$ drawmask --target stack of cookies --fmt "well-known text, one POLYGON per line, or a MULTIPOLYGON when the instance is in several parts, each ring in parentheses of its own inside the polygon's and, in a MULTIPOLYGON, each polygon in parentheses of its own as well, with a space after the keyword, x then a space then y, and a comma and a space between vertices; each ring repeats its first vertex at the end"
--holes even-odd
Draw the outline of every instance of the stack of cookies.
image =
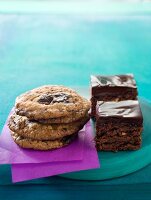
POLYGON ((12 137, 16 143, 21 147, 39 150, 47 150, 59 148, 67 145, 76 137, 78 133, 83 127, 89 119, 88 112, 90 108, 90 104, 88 100, 82 97, 73 90, 63 86, 50 85, 37 88, 27 92, 17 97, 14 111, 10 117, 8 124, 12 137))

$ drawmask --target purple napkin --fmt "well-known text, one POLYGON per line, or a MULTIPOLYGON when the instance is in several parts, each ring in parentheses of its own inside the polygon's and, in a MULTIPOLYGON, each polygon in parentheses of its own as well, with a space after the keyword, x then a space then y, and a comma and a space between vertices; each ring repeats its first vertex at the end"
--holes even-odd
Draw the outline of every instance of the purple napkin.
MULTIPOLYGON (((85 136, 83 150, 84 148, 83 155, 84 155, 83 160, 79 161, 58 162, 49 163, 31 164, 13 164, 12 167, 12 178, 13 182, 18 182, 38 178, 50 176, 71 172, 83 170, 98 168, 100 167, 100 162, 99 164, 98 156, 93 139, 93 131, 91 126, 89 122, 86 127, 86 132, 85 136)), ((84 132, 82 134, 84 137, 84 132)))
POLYGON ((83 149, 84 139, 84 135, 87 131, 82 129, 79 133, 77 138, 69 145, 65 147, 56 150, 44 151, 39 151, 24 149, 19 147, 13 140, 10 134, 10 132, 7 125, 7 120, 2 131, 2 133, 0 136, 0 164, 4 164, 29 163, 38 163, 57 162, 63 161, 82 160, 83 158, 83 149))

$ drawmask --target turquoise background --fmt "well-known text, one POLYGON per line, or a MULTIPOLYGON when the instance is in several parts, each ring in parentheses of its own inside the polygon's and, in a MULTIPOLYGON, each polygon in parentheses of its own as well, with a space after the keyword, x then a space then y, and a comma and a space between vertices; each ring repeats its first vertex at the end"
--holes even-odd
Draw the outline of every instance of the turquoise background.
MULTIPOLYGON (((16 96, 25 91, 44 84, 62 84, 73 87, 82 86, 88 86, 90 74, 106 74, 129 73, 134 73, 136 79, 138 84, 139 94, 147 99, 151 100, 151 16, 144 14, 133 16, 129 15, 115 16, 105 16, 87 15, 81 16, 59 15, 41 15, 37 14, 33 15, 30 14, 26 15, 20 14, 0 15, 0 111, 0 129, 1 131, 9 112, 14 103, 16 96)), ((63 198, 61 199, 82 198, 91 199, 97 197, 104 199, 111 199, 118 196, 120 198, 127 199, 131 196, 135 199, 141 198, 146 199, 151 196, 151 165, 140 171, 125 177, 107 181, 89 182, 72 181, 57 177, 38 180, 29 183, 31 184, 24 183, 24 186, 17 185, 11 185, 10 172, 7 166, 0 166, 0 198, 11 199, 21 199, 19 198, 27 199, 31 198, 41 199, 42 197, 56 199, 63 198)))
POLYGON ((90 74, 107 74, 130 73, 134 73, 136 79, 138 84, 139 95, 151 100, 151 16, 134 16, 136 17, 124 16, 118 17, 114 16, 102 17, 88 16, 78 17, 74 16, 26 15, 0 15, 0 86, 1 90, 0 109, 0 129, 1 129, 14 102, 16 96, 25 91, 44 84, 63 84, 69 86, 89 86, 90 74))

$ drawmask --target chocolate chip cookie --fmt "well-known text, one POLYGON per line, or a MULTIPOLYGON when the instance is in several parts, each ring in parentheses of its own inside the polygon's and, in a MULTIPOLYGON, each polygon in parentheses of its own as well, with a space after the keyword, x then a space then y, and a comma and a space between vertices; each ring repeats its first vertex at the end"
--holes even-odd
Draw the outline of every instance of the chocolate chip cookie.
POLYGON ((32 90, 23 94, 18 97, 17 97, 15 105, 15 112, 19 115, 28 117, 29 119, 36 120, 50 120, 56 118, 60 118, 64 117, 73 116, 78 111, 82 110, 86 112, 90 109, 90 105, 89 101, 79 95, 73 90, 69 88, 67 88, 63 86, 51 85, 47 85, 49 86, 43 86, 32 90))
POLYGON ((38 141, 40 140, 34 140, 20 136, 16 133, 15 132, 11 132, 12 137, 15 143, 19 145, 20 147, 29 149, 42 150, 48 150, 57 149, 65 146, 72 142, 72 141, 77 135, 78 134, 69 135, 71 136, 66 136, 60 139, 52 141, 51 140, 47 140, 43 141, 44 140, 38 141))
POLYGON ((39 122, 45 124, 49 124, 53 123, 51 124, 66 123, 71 123, 76 121, 81 120, 84 118, 85 118, 86 115, 88 115, 88 110, 84 109, 79 109, 81 110, 76 111, 73 113, 71 113, 67 116, 55 118, 45 119, 41 119, 36 122, 39 122))
POLYGON ((89 119, 88 113, 87 115, 86 115, 80 120, 70 123, 62 124, 64 123, 58 124, 42 124, 35 121, 32 121, 28 119, 28 118, 24 116, 20 116, 14 113, 13 113, 10 118, 8 124, 10 130, 25 138, 28 138, 36 140, 54 140, 62 138, 68 135, 71 135, 77 132, 81 129, 82 129, 84 125, 89 119))
POLYGON ((63 86, 53 85, 47 85, 49 86, 44 86, 34 89, 23 94, 16 98, 16 100, 14 112, 11 116, 8 123, 9 129, 15 143, 24 148, 29 148, 39 150, 49 150, 59 148, 67 145, 78 135, 78 131, 84 127, 85 123, 89 120, 89 116, 88 112, 90 108, 90 102, 86 99, 77 94, 74 90, 63 86))

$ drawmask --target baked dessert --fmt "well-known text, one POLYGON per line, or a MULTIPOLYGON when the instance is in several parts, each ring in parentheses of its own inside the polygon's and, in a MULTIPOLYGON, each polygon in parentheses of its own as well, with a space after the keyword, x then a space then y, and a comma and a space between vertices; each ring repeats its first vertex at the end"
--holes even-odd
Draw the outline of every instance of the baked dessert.
POLYGON ((10 131, 12 137, 15 143, 24 148, 29 148, 37 150, 49 150, 63 147, 67 145, 76 138, 79 132, 87 122, 90 118, 88 112, 90 108, 90 102, 86 99, 78 94, 73 90, 64 86, 54 85, 49 85, 43 86, 29 91, 23 94, 16 98, 14 113, 10 117, 8 124, 10 131))
MULTIPOLYGON (((89 110, 90 106, 89 101, 79 95, 73 90, 69 88, 63 86, 53 85, 46 85, 48 86, 43 86, 32 90, 25 93, 16 98, 15 109, 16 114, 23 116, 25 116, 32 120, 46 120, 63 117, 69 117, 74 115, 75 112, 78 115, 77 111, 83 111, 84 116, 85 112, 89 110)), ((81 117, 81 113, 75 118, 77 119, 81 117)))
POLYGON ((138 94, 135 80, 133 74, 127 74, 125 75, 118 75, 110 76, 96 75, 92 75, 91 78, 91 116, 95 118, 96 109, 96 105, 97 101, 113 101, 132 100, 136 100, 138 94))
POLYGON ((13 113, 10 118, 9 121, 8 125, 10 130, 13 132, 14 132, 19 136, 21 136, 25 138, 36 140, 53 140, 60 139, 60 138, 74 134, 80 130, 82 129, 85 124, 89 119, 89 118, 88 114, 80 120, 74 122, 68 123, 53 124, 51 123, 47 124, 43 124, 38 122, 29 120, 28 118, 24 116, 20 116, 15 113, 13 113))
POLYGON ((18 135, 18 134, 11 131, 12 139, 13 137, 14 142, 20 146, 20 147, 29 149, 40 150, 51 150, 60 148, 66 146, 72 142, 75 138, 77 135, 78 134, 74 134, 67 136, 64 137, 56 140, 39 140, 31 139, 24 137, 18 135))
POLYGON ((97 150, 109 151, 130 150, 136 150, 140 148, 142 139, 141 138, 143 127, 143 119, 142 114, 139 103, 137 100, 125 100, 127 101, 123 101, 115 102, 116 101, 109 102, 99 101, 97 102, 96 113, 96 146, 97 150))

